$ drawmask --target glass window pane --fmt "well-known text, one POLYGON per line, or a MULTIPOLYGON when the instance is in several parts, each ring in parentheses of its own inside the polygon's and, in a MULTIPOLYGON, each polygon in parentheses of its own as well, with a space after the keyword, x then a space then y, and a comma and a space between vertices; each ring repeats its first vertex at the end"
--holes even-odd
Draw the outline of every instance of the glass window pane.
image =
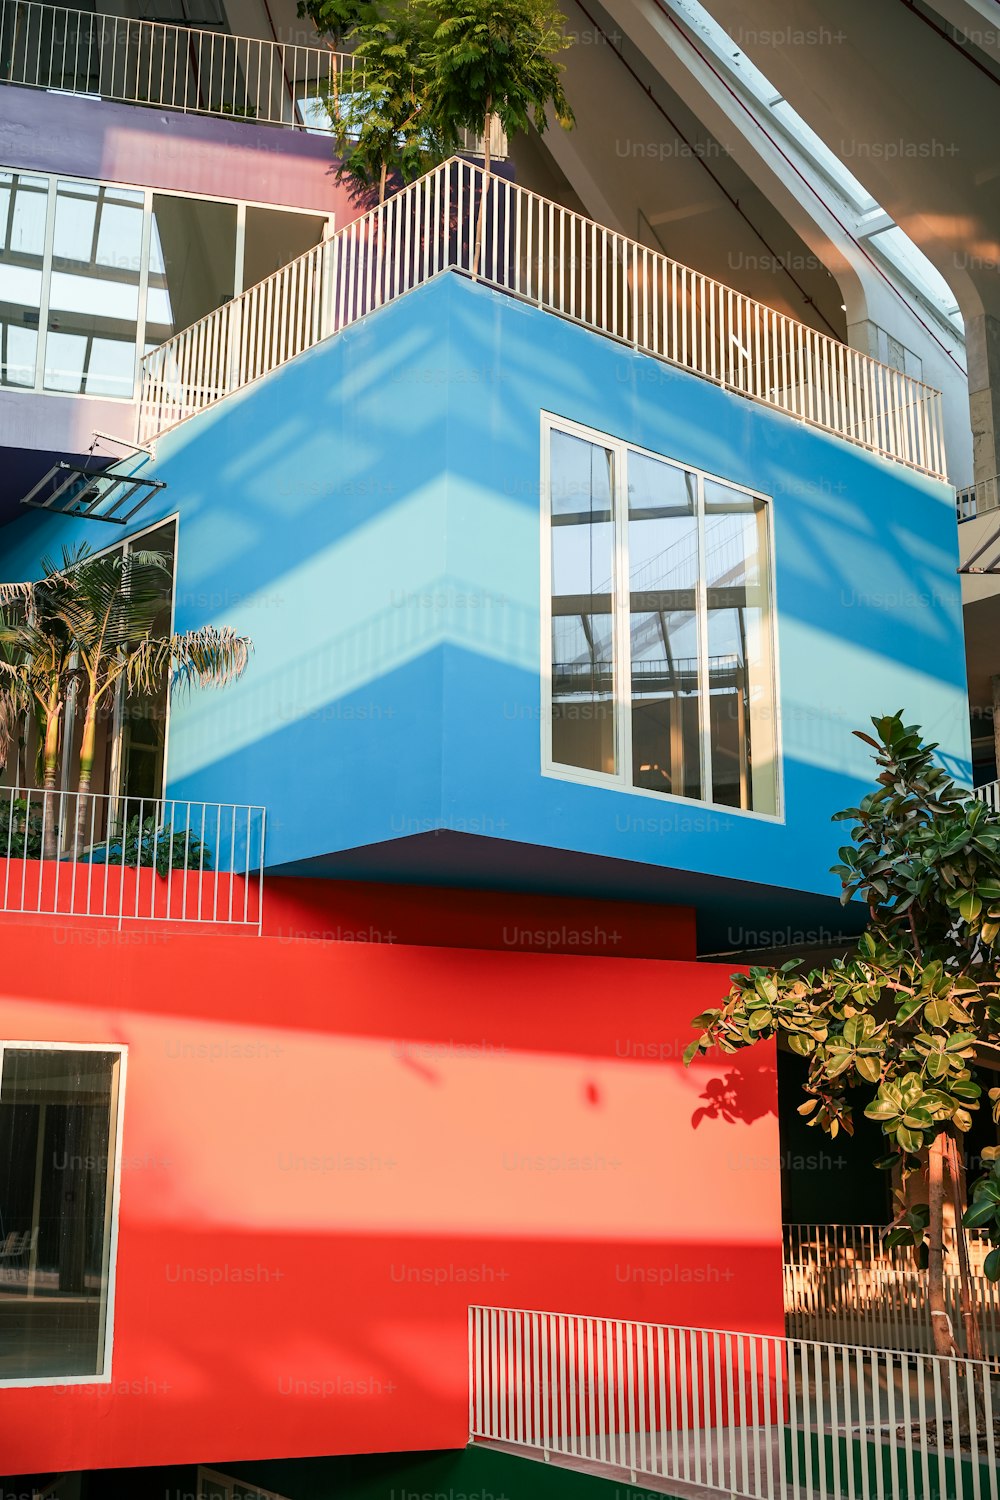
POLYGON ((243 283, 244 290, 254 285, 321 242, 327 222, 326 217, 247 207, 246 220, 243 283))
POLYGON ((46 178, 6 172, 0 174, 0 385, 33 386, 35 378, 48 182, 46 178))
POLYGON ((551 644, 552 705, 551 710, 552 758, 555 763, 613 774, 618 770, 614 696, 614 527, 613 523, 614 455, 610 449, 555 430, 551 435, 550 459, 552 635, 551 644))
POLYGON ((147 307, 147 345, 153 348, 222 305, 234 296, 237 213, 236 205, 181 198, 164 194, 154 194, 150 251, 149 296, 147 307))
POLYGON ((0 1379, 103 1374, 110 1259, 111 1211, 120 1055, 116 1052, 55 1050, 8 1046, 3 1051, 0 1097, 0 1379))
POLYGON ((767 519, 766 503, 744 492, 706 480, 705 550, 711 719, 712 801, 771 814, 777 812, 777 779, 767 519))
POLYGON ((699 672, 697 476, 651 458, 632 453, 628 454, 630 610, 633 784, 640 788, 694 798, 702 797, 699 672))
POLYGON ((53 262, 45 362, 45 389, 132 398, 135 378, 136 332, 143 218, 143 193, 99 183, 58 181, 53 244, 53 262))

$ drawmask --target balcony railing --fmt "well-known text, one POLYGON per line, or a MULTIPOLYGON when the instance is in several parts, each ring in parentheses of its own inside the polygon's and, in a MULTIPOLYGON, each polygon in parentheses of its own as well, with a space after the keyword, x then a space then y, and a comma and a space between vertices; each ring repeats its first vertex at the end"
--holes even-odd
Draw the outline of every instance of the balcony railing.
POLYGON ((960 488, 956 491, 956 506, 959 521, 971 520, 987 512, 995 511, 1000 505, 1000 479, 996 477, 960 488))
POLYGON ((262 807, 0 787, 0 912, 113 919, 120 928, 126 920, 213 924, 261 932, 265 817, 262 807))
POLYGON ((100 97, 112 101, 289 126, 323 128, 323 113, 314 114, 306 103, 338 88, 350 90, 353 58, 323 48, 286 44, 214 31, 93 13, 27 0, 0 0, 0 81, 100 97))
POLYGON ((139 435, 143 443, 287 362, 301 352, 446 271, 458 272, 905 465, 942 478, 945 473, 940 394, 923 384, 590 220, 460 159, 450 160, 298 259, 151 352, 144 360, 139 435))
MULTIPOLYGON (((913 1248, 900 1246, 888 1248, 881 1242, 886 1229, 871 1225, 786 1225, 784 1233, 784 1288, 786 1331, 790 1337, 931 1354, 933 1346, 926 1299, 926 1271, 918 1268, 913 1248)), ((967 1236, 974 1301, 980 1315, 984 1353, 992 1362, 1000 1361, 1000 1285, 990 1282, 983 1273, 983 1262, 991 1247, 984 1231, 971 1230, 967 1236)), ((953 1229, 945 1230, 944 1300, 954 1328, 962 1328, 959 1269, 953 1229)))
POLYGON ((1000 813, 1000 780, 982 785, 975 789, 974 795, 980 800, 984 802, 995 812, 1000 813))
POLYGON ((674 1494, 715 1493, 761 1500, 914 1500, 917 1496, 969 1500, 1000 1500, 996 1397, 988 1364, 869 1348, 837 1347, 778 1337, 522 1310, 472 1307, 469 1314, 470 1435, 530 1455, 613 1476, 667 1483, 674 1494))

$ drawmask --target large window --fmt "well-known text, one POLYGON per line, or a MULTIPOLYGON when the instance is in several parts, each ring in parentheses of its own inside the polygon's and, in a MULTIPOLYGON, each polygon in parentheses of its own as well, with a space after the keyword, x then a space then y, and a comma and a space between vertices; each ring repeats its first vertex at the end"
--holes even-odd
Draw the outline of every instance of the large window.
POLYGON ((0 1043, 0 1383, 109 1378, 113 1281, 124 1061, 122 1048, 0 1043))
POLYGON ((768 502, 757 494, 563 420, 543 418, 544 602, 548 641, 543 761, 546 772, 645 793, 680 797, 770 815, 779 812, 768 502))
POLYGON ((133 400, 140 356, 322 241, 330 221, 322 215, 76 179, 0 170, 0 386, 133 400))
MULTIPOLYGON (((165 675, 153 693, 126 692, 124 677, 99 711, 91 785, 93 791, 115 798, 125 797, 155 800, 163 796, 167 724, 169 709, 168 683, 165 675)), ((138 550, 161 553, 164 563, 161 611, 153 627, 156 634, 169 635, 172 628, 173 589, 176 561, 176 520, 170 519, 136 534, 110 551, 138 550)), ((71 689, 61 725, 59 788, 72 793, 78 786, 85 703, 78 692, 71 689)), ((33 715, 27 713, 12 741, 5 766, 0 762, 0 785, 32 786, 38 755, 38 728, 33 715)))

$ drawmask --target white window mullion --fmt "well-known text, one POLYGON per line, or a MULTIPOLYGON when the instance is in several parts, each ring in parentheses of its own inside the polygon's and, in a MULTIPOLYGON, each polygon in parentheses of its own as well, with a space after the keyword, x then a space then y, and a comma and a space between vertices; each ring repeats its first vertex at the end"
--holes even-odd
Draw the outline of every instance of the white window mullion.
POLYGON ((628 529, 628 497, 627 446, 622 443, 615 445, 615 475, 614 494, 615 520, 615 631, 614 693, 620 784, 626 787, 632 786, 632 680, 628 529))
POLYGON ((698 556, 698 573, 696 593, 698 620, 699 734, 700 739, 702 784, 701 801, 713 802, 710 699, 709 694, 709 657, 705 525, 705 497, 704 476, 699 473, 697 480, 698 556))
POLYGON ((141 238, 135 356, 133 391, 133 399, 138 400, 141 394, 141 379, 147 317, 148 288, 153 215, 152 200, 153 196, 152 189, 147 188, 144 193, 142 234, 141 238))
POLYGON ((36 363, 34 389, 39 392, 44 389, 44 377, 46 357, 47 329, 50 302, 57 190, 55 176, 49 176, 44 237, 42 270, 38 319, 38 335, 36 347, 36 363))
POLYGON ((234 289, 234 297, 238 297, 244 289, 246 226, 246 212, 247 206, 244 201, 237 204, 237 215, 235 244, 234 289))

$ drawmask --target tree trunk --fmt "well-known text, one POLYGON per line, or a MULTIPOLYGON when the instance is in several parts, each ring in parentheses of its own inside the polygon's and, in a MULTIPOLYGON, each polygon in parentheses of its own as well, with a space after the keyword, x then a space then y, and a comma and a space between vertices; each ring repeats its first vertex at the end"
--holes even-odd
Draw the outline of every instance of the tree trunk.
POLYGON ((43 747, 43 858, 57 860, 59 840, 58 809, 60 800, 56 794, 57 790, 62 702, 57 685, 51 689, 45 708, 45 727, 43 747))
POLYGON ((946 1135, 940 1130, 932 1142, 928 1154, 929 1257, 928 1268, 928 1295, 934 1353, 951 1357, 959 1352, 953 1336, 951 1322, 947 1312, 944 1293, 944 1265, 943 1216, 945 1197, 945 1165, 946 1135))
POLYGON ((960 1300, 967 1355, 974 1360, 983 1360, 983 1346, 979 1312, 973 1292, 966 1235, 962 1220, 967 1207, 963 1163, 958 1141, 950 1128, 947 1133, 948 1172, 955 1215, 955 1230, 960 1279, 960 1300))
POLYGON ((382 207, 385 202, 388 166, 387 162, 383 161, 380 174, 379 195, 379 206, 382 207))
POLYGON ((74 849, 74 857, 78 858, 86 844, 91 799, 89 795, 96 749, 96 731, 97 709, 93 688, 89 690, 83 728, 80 754, 77 802, 76 839, 74 849))
POLYGON ((478 277, 484 230, 486 208, 491 182, 491 163, 490 136, 492 120, 491 100, 488 98, 484 126, 484 175, 476 232, 472 272, 473 278, 478 277))

